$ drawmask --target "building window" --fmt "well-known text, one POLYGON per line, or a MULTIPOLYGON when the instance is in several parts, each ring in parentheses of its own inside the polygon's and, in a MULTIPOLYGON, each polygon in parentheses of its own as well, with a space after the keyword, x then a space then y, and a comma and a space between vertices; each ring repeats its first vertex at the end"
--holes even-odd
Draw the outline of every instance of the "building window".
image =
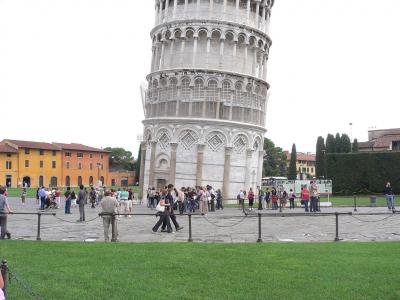
POLYGON ((25 148, 25 154, 30 154, 30 149, 29 148, 25 148))
POLYGON ((309 168, 307 168, 307 172, 309 172, 309 168))
POLYGON ((29 160, 25 160, 25 167, 28 168, 29 166, 29 160))
POLYGON ((44 163, 41 159, 40 164, 40 168, 43 168, 44 167, 44 163))
POLYGON ((314 173, 314 168, 311 168, 311 173, 314 173))
POLYGON ((90 170, 93 170, 93 165, 94 164, 90 163, 90 170))
POLYGON ((71 152, 65 152, 65 157, 71 157, 71 152))
POLYGON ((101 159, 103 159, 103 154, 101 154, 101 159))
POLYGON ((40 156, 44 155, 44 150, 39 150, 39 155, 42 155, 40 156))
POLYGON ((78 152, 77 155, 78 158, 83 158, 83 153, 82 152, 78 152))
POLYGON ((53 156, 56 156, 57 152, 56 150, 53 150, 52 153, 53 156))
POLYGON ((55 169, 56 167, 56 161, 52 161, 52 168, 55 169))
POLYGON ((11 170, 12 168, 12 162, 10 161, 6 161, 6 168, 7 170, 11 170))
POLYGON ((93 158, 93 154, 90 153, 89 156, 90 160, 91 159, 93 158))
POLYGON ((78 163, 78 169, 82 169, 82 163, 78 163))
POLYGON ((66 168, 69 169, 70 167, 70 162, 66 162, 66 168))
POLYGON ((11 154, 7 154, 7 157, 11 157, 11 154))
POLYGON ((82 176, 78 176, 78 184, 79 186, 83 184, 82 180, 82 176))

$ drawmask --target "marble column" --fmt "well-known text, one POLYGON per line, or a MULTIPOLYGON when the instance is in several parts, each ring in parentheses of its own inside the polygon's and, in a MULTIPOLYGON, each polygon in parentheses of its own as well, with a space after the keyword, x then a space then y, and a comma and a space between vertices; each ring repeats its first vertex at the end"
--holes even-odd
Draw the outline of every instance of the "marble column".
POLYGON ((251 5, 251 0, 247 0, 247 3, 246 16, 247 25, 249 25, 250 21, 250 17, 251 5))
POLYGON ((161 42, 161 48, 160 61, 160 65, 159 69, 163 69, 164 65, 165 48, 165 46, 166 40, 165 42, 164 38, 161 42))
POLYGON ((267 10, 265 3, 263 3, 262 6, 262 15, 261 30, 265 32, 266 26, 266 8, 267 10))
POLYGON ((178 143, 170 143, 171 151, 170 170, 169 183, 174 185, 175 187, 176 181, 176 167, 177 155, 177 151, 178 143))
MULTIPOLYGON (((263 170, 263 163, 265 152, 264 150, 260 150, 259 152, 258 165, 257 182, 257 186, 259 186, 261 187, 262 176, 263 170)), ((259 146, 262 147, 262 145, 259 146)))
POLYGON ((155 169, 156 149, 157 141, 151 141, 151 156, 150 161, 149 180, 149 187, 154 187, 155 185, 155 169))
POLYGON ((244 189, 247 190, 251 187, 250 186, 251 182, 250 183, 251 177, 251 160, 254 150, 252 149, 247 149, 246 152, 246 162, 245 185, 244 189))
POLYGON ((196 62, 197 48, 198 40, 198 36, 194 36, 193 51, 192 62, 192 66, 195 67, 196 62))
POLYGON ((230 195, 230 184, 229 186, 230 180, 231 158, 232 149, 234 149, 231 147, 225 147, 225 154, 224 167, 223 180, 223 184, 222 191, 224 199, 229 199, 230 195))
POLYGON ((167 21, 168 19, 169 6, 170 0, 166 0, 165 8, 164 21, 167 21))
POLYGON ((198 144, 197 147, 197 157, 196 176, 196 186, 202 186, 203 176, 203 170, 204 156, 205 144, 198 144))
POLYGON ((176 17, 177 5, 178 0, 174 0, 173 15, 173 19, 177 18, 176 17))
POLYGON ((260 6, 261 0, 256 0, 256 28, 259 29, 259 18, 260 6))
POLYGON ((144 193, 144 181, 145 169, 146 151, 146 146, 147 148, 146 142, 142 142, 141 145, 141 155, 140 168, 139 187, 139 199, 143 199, 144 193))
POLYGON ((236 0, 236 10, 235 8, 236 14, 236 22, 238 22, 240 17, 239 18, 240 10, 240 0, 236 0))

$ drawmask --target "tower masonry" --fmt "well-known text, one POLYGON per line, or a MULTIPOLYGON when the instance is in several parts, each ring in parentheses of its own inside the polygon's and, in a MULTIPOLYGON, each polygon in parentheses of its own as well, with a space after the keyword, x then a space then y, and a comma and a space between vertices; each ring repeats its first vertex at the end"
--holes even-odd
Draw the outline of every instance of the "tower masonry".
POLYGON ((172 182, 177 187, 189 187, 209 185, 222 190, 224 199, 235 198, 240 189, 255 188, 261 184, 263 157, 263 139, 266 131, 265 127, 267 96, 269 86, 267 82, 267 63, 271 40, 268 33, 271 10, 275 0, 155 0, 155 25, 151 32, 152 46, 152 56, 151 71, 147 77, 148 87, 145 93, 144 109, 145 113, 143 140, 141 147, 141 168, 140 187, 142 193, 150 187, 160 187, 172 182))

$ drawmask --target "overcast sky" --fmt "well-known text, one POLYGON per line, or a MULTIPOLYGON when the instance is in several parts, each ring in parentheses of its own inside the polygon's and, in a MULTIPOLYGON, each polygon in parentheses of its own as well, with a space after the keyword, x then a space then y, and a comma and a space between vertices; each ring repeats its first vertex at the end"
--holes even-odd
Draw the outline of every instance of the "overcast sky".
MULTIPOLYGON (((150 70, 151 43, 149 34, 154 22, 154 0, 0 0, 0 102, 1 106, 0 139, 7 138, 41 141, 76 142, 98 147, 121 146, 133 152, 136 158, 138 146, 137 135, 142 133, 143 112, 139 87, 150 70)), ((289 150, 295 141, 298 151, 315 152, 316 137, 336 132, 352 134, 349 123, 353 123, 352 136, 365 141, 370 127, 382 128, 399 127, 400 71, 400 0, 277 0, 273 9, 270 32, 273 43, 270 53, 268 78, 271 88, 267 117, 267 136, 277 145, 289 150)))

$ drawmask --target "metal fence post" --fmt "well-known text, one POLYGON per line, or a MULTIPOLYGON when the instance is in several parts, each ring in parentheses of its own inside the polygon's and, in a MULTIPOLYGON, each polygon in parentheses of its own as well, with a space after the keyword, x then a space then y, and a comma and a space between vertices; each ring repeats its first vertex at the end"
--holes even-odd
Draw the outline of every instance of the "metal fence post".
POLYGON ((357 200, 356 202, 357 198, 355 191, 353 194, 354 200, 354 212, 357 212, 357 200))
POLYGON ((258 238, 257 242, 260 243, 264 242, 263 241, 262 239, 261 226, 261 213, 258 213, 258 238))
POLYGON ((335 240, 333 241, 338 242, 339 240, 339 213, 337 212, 335 213, 336 223, 336 233, 335 240))
POLYGON ((111 216, 111 221, 112 233, 111 242, 117 242, 116 231, 116 222, 115 213, 112 213, 111 216))
POLYGON ((40 233, 41 221, 41 214, 39 211, 38 215, 38 219, 37 230, 37 238, 36 240, 40 241, 41 239, 40 233))
POLYGON ((190 214, 188 214, 189 220, 189 235, 188 242, 193 242, 192 235, 192 215, 190 214))
POLYGON ((9 271, 8 267, 7 260, 4 259, 1 264, 0 268, 1 270, 1 274, 3 278, 4 284, 3 291, 6 298, 7 298, 7 293, 8 275, 8 271, 9 271))

